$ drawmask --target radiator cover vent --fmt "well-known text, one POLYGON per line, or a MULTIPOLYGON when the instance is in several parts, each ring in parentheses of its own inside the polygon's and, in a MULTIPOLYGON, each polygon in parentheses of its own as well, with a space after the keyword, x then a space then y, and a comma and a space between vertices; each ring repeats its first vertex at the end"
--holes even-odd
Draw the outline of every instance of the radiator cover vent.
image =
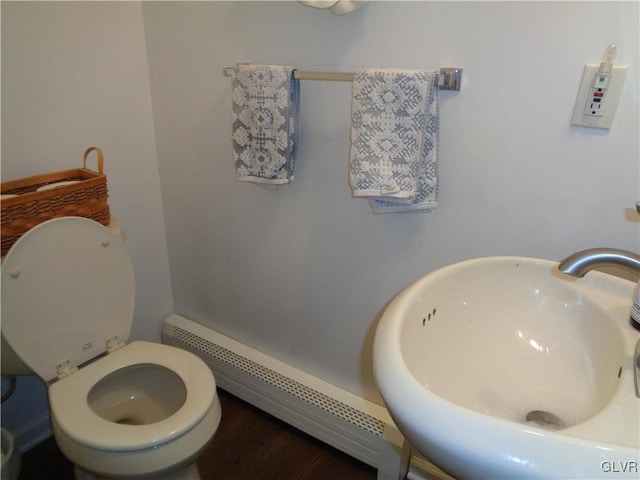
POLYGON ((346 421, 379 437, 383 436, 385 423, 369 415, 283 375, 227 349, 200 337, 179 327, 175 327, 173 334, 174 338, 200 351, 265 382, 270 385, 280 389, 324 411, 341 418, 346 421))

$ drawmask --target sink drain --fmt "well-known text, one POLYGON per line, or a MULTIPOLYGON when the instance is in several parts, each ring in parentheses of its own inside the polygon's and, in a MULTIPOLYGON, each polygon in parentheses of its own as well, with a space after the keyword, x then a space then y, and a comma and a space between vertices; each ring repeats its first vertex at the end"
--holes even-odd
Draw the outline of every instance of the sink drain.
POLYGON ((525 422, 532 424, 541 428, 552 430, 558 430, 566 428, 564 421, 556 415, 552 413, 546 411, 540 410, 533 410, 528 413, 525 418, 525 422))

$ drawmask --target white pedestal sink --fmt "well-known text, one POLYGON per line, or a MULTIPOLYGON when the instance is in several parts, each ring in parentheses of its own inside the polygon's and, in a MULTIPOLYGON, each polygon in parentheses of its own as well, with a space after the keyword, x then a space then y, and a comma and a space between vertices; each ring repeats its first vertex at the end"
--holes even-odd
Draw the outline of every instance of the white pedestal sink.
POLYGON ((467 261, 444 268, 423 277, 397 295, 387 307, 377 327, 374 346, 374 368, 379 390, 396 424, 414 448, 450 474, 460 478, 640 478, 640 401, 634 392, 634 351, 640 335, 628 322, 634 283, 595 271, 578 280, 558 273, 556 262, 520 257, 491 257, 467 261))

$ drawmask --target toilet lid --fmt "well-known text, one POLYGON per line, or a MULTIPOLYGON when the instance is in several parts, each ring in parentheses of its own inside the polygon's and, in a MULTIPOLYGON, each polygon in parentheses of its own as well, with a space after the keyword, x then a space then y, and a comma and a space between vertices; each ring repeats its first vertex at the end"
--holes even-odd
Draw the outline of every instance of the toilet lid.
POLYGON ((2 333, 13 349, 34 372, 47 382, 59 376, 58 365, 66 361, 73 368, 107 351, 106 340, 116 335, 121 343, 128 339, 133 315, 135 292, 135 281, 131 261, 123 245, 111 231, 95 221, 78 217, 65 217, 47 221, 31 229, 18 240, 6 255, 1 267, 1 283, 2 333))

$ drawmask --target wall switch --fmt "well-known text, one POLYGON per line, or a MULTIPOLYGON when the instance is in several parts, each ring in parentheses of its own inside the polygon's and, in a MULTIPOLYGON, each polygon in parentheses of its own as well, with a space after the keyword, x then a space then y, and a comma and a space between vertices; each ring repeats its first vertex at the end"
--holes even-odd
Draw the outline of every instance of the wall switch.
POLYGON ((618 105, 628 66, 614 66, 610 74, 599 72, 600 64, 587 64, 584 69, 582 80, 578 94, 571 123, 573 125, 604 129, 611 129, 612 123, 618 105))

